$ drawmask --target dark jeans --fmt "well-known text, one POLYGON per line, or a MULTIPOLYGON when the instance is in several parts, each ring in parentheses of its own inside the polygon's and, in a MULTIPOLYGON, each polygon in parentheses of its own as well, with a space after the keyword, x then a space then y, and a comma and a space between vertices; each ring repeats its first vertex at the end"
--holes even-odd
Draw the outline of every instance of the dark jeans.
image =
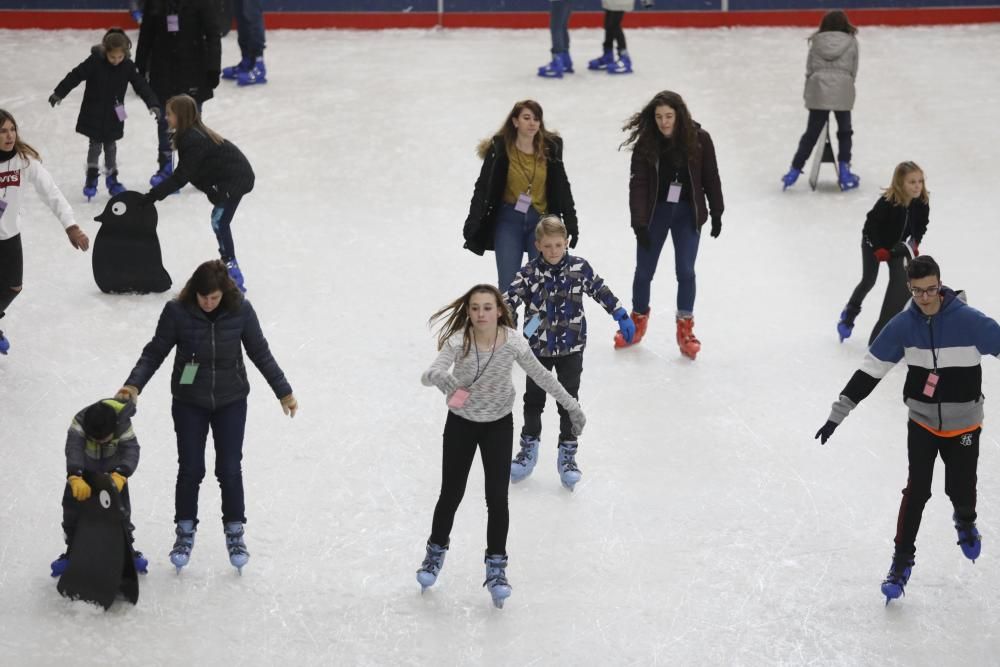
POLYGON ((603 45, 603 49, 606 53, 612 51, 613 43, 617 41, 617 48, 619 53, 627 49, 624 33, 622 27, 622 23, 624 15, 624 11, 618 11, 604 10, 604 26, 605 36, 603 45))
POLYGON ((116 159, 117 151, 116 141, 103 142, 91 139, 88 148, 87 164, 88 168, 97 168, 99 165, 99 158, 103 149, 105 161, 105 165, 107 172, 117 171, 117 163, 116 159))
POLYGON ((242 197, 234 197, 224 203, 214 207, 211 216, 212 227, 218 241, 220 257, 224 263, 235 259, 234 243, 231 228, 232 221, 242 197))
POLYGON ((506 554, 506 541, 509 525, 508 492, 513 442, 513 422, 511 413, 493 422, 472 422, 449 412, 443 436, 441 491, 434 512, 430 541, 441 546, 448 546, 455 515, 463 497, 477 446, 480 450, 485 478, 485 495, 488 515, 487 528, 487 552, 491 554, 506 554))
POLYGON ((678 284, 677 299, 677 314, 688 316, 693 315, 696 290, 695 266, 700 238, 700 231, 697 227, 691 205, 686 201, 675 203, 657 202, 649 228, 650 249, 637 244, 636 263, 633 284, 633 311, 643 314, 648 313, 652 280, 655 273, 660 255, 669 234, 673 237, 676 276, 678 284))
MULTIPOLYGON (((878 320, 869 338, 868 344, 870 345, 889 321, 905 307, 910 296, 907 286, 906 270, 903 258, 892 257, 887 263, 889 270, 889 281, 878 320)), ((874 257, 874 249, 864 241, 861 245, 862 267, 862 277, 849 299, 848 308, 860 312, 864 299, 876 283, 880 262, 874 257)))
MULTIPOLYGON (((68 482, 64 488, 64 492, 62 500, 63 515, 62 526, 67 547, 72 545, 73 540, 80 513, 80 502, 74 498, 68 482)), ((129 515, 131 515, 131 508, 128 483, 126 483, 120 494, 124 506, 129 515)), ((128 528, 129 543, 134 542, 133 532, 135 528, 130 520, 128 528)), ((69 555, 69 549, 66 554, 69 555)))
MULTIPOLYGON (((186 519, 197 522, 199 488, 206 471, 205 464, 205 452, 209 427, 212 431, 215 449, 215 474, 221 489, 223 522, 245 522, 244 492, 241 467, 242 453, 247 411, 246 398, 213 410, 173 401, 172 412, 177 440, 178 456, 178 471, 175 492, 175 522, 186 519)), ((210 370, 203 367, 202 372, 210 370)))
POLYGON ((516 212, 514 205, 503 203, 496 214, 496 226, 494 242, 495 256, 498 274, 498 285, 502 293, 508 289, 518 271, 523 265, 523 255, 527 252, 529 260, 538 256, 538 251, 535 245, 535 228, 540 218, 540 214, 531 205, 525 213, 516 212))
POLYGON ((915 554, 915 541, 919 528, 924 507, 931 496, 932 474, 936 458, 939 453, 945 467, 945 492, 952 502, 956 518, 966 521, 976 521, 976 501, 977 467, 981 429, 953 437, 943 437, 935 435, 911 420, 908 424, 908 455, 909 469, 907 485, 904 490, 898 516, 895 542, 897 554, 915 554))
MULTIPOLYGON (((798 148, 793 158, 792 167, 798 170, 802 170, 819 137, 822 130, 829 118, 830 111, 810 109, 805 133, 801 137, 798 148)), ((837 124, 838 153, 837 158, 838 162, 851 162, 852 140, 851 111, 833 111, 837 124)))
POLYGON ((568 53, 570 44, 568 29, 568 25, 571 12, 571 0, 552 0, 550 3, 550 29, 552 46, 551 51, 553 54, 558 53, 568 53))
MULTIPOLYGON (((574 398, 578 398, 578 394, 583 367, 583 353, 579 352, 564 356, 552 357, 538 357, 539 362, 548 370, 555 368, 559 382, 574 398)), ((527 376, 524 398, 524 424, 521 435, 539 438, 542 430, 541 418, 546 402, 546 392, 527 376)), ((577 441, 572 431, 572 424, 568 413, 563 406, 557 404, 560 421, 560 442, 577 441)))
POLYGON ((265 33, 263 11, 263 0, 233 0, 233 12, 237 22, 238 44, 243 58, 253 61, 262 56, 265 48, 265 33))
POLYGON ((6 309, 20 293, 23 282, 23 252, 20 233, 6 240, 0 240, 0 319, 4 316, 6 309))

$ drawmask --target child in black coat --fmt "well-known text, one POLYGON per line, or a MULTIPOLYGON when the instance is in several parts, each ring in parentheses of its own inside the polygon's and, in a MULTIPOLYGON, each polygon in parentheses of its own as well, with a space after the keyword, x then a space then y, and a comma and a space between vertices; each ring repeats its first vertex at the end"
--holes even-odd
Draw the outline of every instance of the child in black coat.
POLYGON ((118 181, 116 141, 122 138, 125 118, 124 97, 130 82, 155 117, 160 117, 159 101, 147 82, 139 74, 134 63, 130 58, 131 42, 121 29, 112 28, 104 36, 100 45, 93 47, 90 56, 71 71, 58 85, 48 101, 54 107, 82 82, 86 84, 76 128, 77 132, 89 138, 86 179, 83 194, 89 200, 96 195, 99 170, 99 156, 104 152, 107 188, 112 197, 127 189, 118 181))

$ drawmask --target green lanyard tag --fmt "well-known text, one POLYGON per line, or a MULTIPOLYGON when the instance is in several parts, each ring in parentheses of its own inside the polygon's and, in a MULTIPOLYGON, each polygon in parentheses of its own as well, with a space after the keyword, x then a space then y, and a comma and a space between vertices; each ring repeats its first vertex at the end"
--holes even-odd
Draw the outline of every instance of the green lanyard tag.
POLYGON ((180 378, 179 383, 182 385, 189 385, 193 384, 195 377, 200 365, 194 362, 190 362, 185 365, 180 378))

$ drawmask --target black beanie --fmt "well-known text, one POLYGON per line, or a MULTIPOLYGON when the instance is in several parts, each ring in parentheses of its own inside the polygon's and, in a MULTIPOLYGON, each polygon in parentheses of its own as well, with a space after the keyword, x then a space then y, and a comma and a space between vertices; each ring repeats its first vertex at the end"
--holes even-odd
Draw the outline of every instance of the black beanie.
POLYGON ((83 427, 86 437, 93 439, 102 439, 114 433, 117 425, 117 413, 111 406, 103 402, 97 402, 87 408, 84 414, 83 427))

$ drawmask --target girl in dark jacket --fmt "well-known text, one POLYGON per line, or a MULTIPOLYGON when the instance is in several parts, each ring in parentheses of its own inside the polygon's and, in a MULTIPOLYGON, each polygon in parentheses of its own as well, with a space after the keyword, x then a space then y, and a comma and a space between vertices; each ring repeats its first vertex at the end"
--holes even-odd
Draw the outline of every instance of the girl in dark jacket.
POLYGON ((693 333, 693 311, 696 291, 695 266, 702 225, 711 217, 711 237, 719 237, 724 203, 714 146, 710 134, 693 121, 682 97, 672 91, 662 91, 628 121, 622 130, 629 133, 622 146, 632 148, 629 189, 631 224, 637 240, 636 266, 633 284, 633 319, 637 330, 630 344, 620 333, 615 336, 615 348, 621 348, 639 343, 646 332, 650 310, 650 288, 660 255, 669 233, 673 240, 677 281, 676 337, 681 353, 693 360, 700 349, 700 343, 693 333))
POLYGON ((896 165, 890 187, 886 189, 867 215, 861 243, 862 277, 841 314, 837 327, 841 342, 850 336, 864 299, 876 282, 880 263, 885 262, 889 268, 889 281, 879 318, 869 338, 868 345, 872 343, 891 318, 903 310, 910 296, 907 284, 905 263, 919 254, 918 248, 929 225, 929 198, 922 169, 915 162, 907 161, 896 165))
MULTIPOLYGON (((153 89, 162 101, 185 93, 195 99, 200 112, 203 103, 213 97, 213 92, 219 83, 221 67, 221 43, 219 19, 216 4, 207 0, 147 0, 144 5, 144 15, 140 28, 136 56, 136 64, 140 73, 146 75, 153 89)), ((162 118, 158 124, 158 171, 150 178, 150 185, 156 185, 167 178, 173 170, 172 147, 165 122, 162 118)))
POLYGON ((515 104, 496 135, 480 142, 478 155, 484 160, 480 175, 476 182, 468 216, 464 226, 465 248, 479 255, 490 249, 495 251, 500 291, 505 291, 522 265, 524 251, 531 260, 539 254, 534 244, 534 230, 541 216, 547 213, 560 216, 568 231, 570 248, 576 247, 579 233, 574 202, 562 159, 563 142, 559 136, 545 129, 541 106, 533 100, 524 100, 515 104))
POLYGON ((241 465, 249 388, 242 352, 243 347, 278 398, 285 413, 294 417, 298 406, 289 384, 271 353, 254 310, 229 277, 225 266, 215 259, 199 266, 177 298, 167 303, 162 312, 153 338, 146 346, 118 396, 135 400, 172 349, 177 347, 171 376, 172 412, 177 440, 179 466, 176 485, 175 505, 176 539, 170 558, 178 571, 189 562, 198 520, 198 490, 205 473, 204 456, 208 431, 211 426, 216 452, 215 473, 221 489, 224 530, 231 563, 240 570, 250 557, 244 542, 245 505, 241 465))
POLYGON ((173 132, 173 144, 178 150, 179 161, 176 171, 145 194, 145 202, 159 201, 189 182, 207 195, 213 206, 211 223, 219 245, 220 256, 239 289, 245 292, 244 279, 236 259, 231 224, 242 197, 253 189, 255 177, 252 167, 238 148, 202 123, 196 100, 188 95, 181 95, 169 99, 166 106, 167 124, 173 132))
POLYGON ((93 47, 90 56, 71 71, 57 86, 48 101, 54 107, 82 82, 86 82, 84 94, 76 127, 77 132, 89 138, 86 179, 82 194, 89 200, 96 195, 99 172, 99 159, 103 149, 106 169, 106 186, 112 197, 127 190, 118 180, 116 157, 116 141, 123 137, 124 121, 126 117, 124 102, 128 84, 140 95, 152 114, 159 120, 161 116, 158 99, 143 77, 138 72, 135 64, 130 58, 131 42, 121 29, 113 28, 105 34, 100 45, 93 47))

